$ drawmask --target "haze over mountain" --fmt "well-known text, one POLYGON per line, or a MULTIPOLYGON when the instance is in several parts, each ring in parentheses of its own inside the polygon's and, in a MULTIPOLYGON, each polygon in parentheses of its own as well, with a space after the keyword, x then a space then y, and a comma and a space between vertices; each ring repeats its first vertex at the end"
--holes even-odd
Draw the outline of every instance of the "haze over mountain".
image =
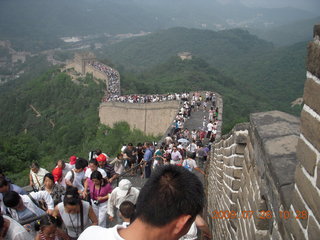
MULTIPOLYGON (((18 49, 37 51, 61 46, 64 42, 59 38, 64 37, 104 34, 137 33, 141 31, 152 32, 163 29, 179 26, 206 29, 219 30, 233 28, 244 28, 249 29, 253 32, 264 32, 260 36, 272 40, 265 31, 280 26, 302 20, 310 19, 319 16, 318 10, 319 5, 318 1, 309 0, 301 7, 305 1, 280 1, 279 3, 272 1, 268 4, 259 0, 183 0, 79 0, 1 0, 0 5, 0 40, 11 40, 18 49)), ((296 39, 300 42, 305 39, 296 39)))

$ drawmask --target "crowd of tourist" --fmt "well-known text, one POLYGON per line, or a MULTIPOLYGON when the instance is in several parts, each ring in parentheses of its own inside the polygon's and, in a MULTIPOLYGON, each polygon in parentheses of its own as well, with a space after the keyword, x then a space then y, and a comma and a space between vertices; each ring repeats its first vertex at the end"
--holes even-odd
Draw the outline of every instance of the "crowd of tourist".
MULTIPOLYGON (((184 94, 156 95, 148 96, 145 101, 154 101, 154 99, 174 99, 182 101, 181 108, 175 119, 170 132, 160 144, 147 142, 135 145, 128 143, 121 148, 116 158, 112 159, 99 149, 89 153, 88 159, 71 155, 68 162, 59 159, 51 171, 42 168, 35 161, 30 167, 29 184, 33 191, 28 193, 20 187, 12 183, 5 175, 0 172, 0 199, 1 203, 0 232, 7 239, 19 240, 26 239, 91 239, 102 234, 112 237, 106 239, 131 239, 124 237, 127 229, 135 232, 137 227, 141 224, 139 211, 151 211, 154 206, 150 205, 146 210, 142 210, 138 199, 147 205, 150 197, 141 196, 140 190, 132 186, 132 182, 122 175, 139 177, 148 179, 165 169, 172 171, 192 172, 197 171, 205 176, 203 169, 209 155, 210 147, 210 142, 213 142, 217 133, 218 109, 215 104, 215 98, 214 94, 207 92, 203 97, 200 93, 184 94), (202 124, 198 129, 188 130, 184 125, 195 111, 203 111, 204 115, 208 115, 208 121, 205 116, 202 124), (98 225, 99 227, 88 227, 91 225, 98 225), (106 228, 118 224, 112 228, 106 228)), ((179 235, 183 239, 197 239, 197 229, 201 230, 210 237, 208 228, 204 221, 197 213, 188 227, 189 231, 181 231, 179 235)), ((149 189, 147 181, 145 191, 152 195, 156 189, 149 189)), ((179 239, 176 235, 168 239, 179 239)), ((164 230, 162 234, 168 234, 164 230)))
POLYGON ((120 93, 120 76, 118 72, 112 68, 108 66, 98 62, 91 62, 89 64, 101 72, 102 72, 107 75, 108 79, 107 92, 107 96, 119 95, 120 93))
MULTIPOLYGON (((168 136, 160 146, 152 143, 139 144, 135 146, 130 143, 122 147, 121 151, 115 159, 111 159, 99 149, 89 153, 89 160, 72 155, 67 163, 61 160, 57 162, 55 168, 50 171, 42 168, 35 162, 30 166, 29 181, 33 191, 28 193, 20 187, 14 184, 5 175, 0 176, 0 197, 1 203, 0 232, 6 231, 7 239, 19 240, 26 239, 93 239, 79 237, 84 230, 91 225, 97 225, 103 228, 117 223, 124 227, 128 227, 134 220, 136 216, 135 205, 138 200, 140 192, 128 179, 122 179, 116 187, 115 180, 125 172, 145 178, 150 178, 151 173, 166 165, 175 165, 186 169, 191 172, 196 170, 205 175, 202 169, 198 167, 194 157, 198 156, 200 162, 205 162, 209 149, 192 140, 190 144, 183 147, 176 133, 172 136, 168 136), (7 229, 5 225, 1 225, 1 221, 10 223, 7 229)), ((197 237, 197 221, 203 221, 199 215, 188 235, 197 237)), ((186 239, 197 239, 195 238, 182 238, 186 239)))
POLYGON ((144 95, 140 95, 136 94, 119 96, 120 95, 106 95, 103 99, 104 102, 108 102, 112 101, 112 102, 133 103, 149 103, 167 101, 178 100, 178 101, 182 100, 187 100, 189 97, 189 93, 183 93, 181 94, 176 93, 172 94, 160 94, 144 95))

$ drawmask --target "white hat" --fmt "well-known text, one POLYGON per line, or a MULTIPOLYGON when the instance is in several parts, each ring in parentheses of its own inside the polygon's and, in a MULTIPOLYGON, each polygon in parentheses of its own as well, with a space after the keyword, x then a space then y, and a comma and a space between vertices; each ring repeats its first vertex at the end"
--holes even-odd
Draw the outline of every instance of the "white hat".
POLYGON ((132 183, 127 179, 122 179, 119 183, 118 191, 117 192, 120 197, 123 197, 127 195, 129 189, 132 187, 132 183))

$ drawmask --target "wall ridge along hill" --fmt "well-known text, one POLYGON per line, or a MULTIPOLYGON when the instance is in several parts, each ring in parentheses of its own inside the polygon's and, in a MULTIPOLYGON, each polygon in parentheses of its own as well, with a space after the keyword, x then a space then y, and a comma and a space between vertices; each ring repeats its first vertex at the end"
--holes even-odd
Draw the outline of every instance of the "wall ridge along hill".
MULTIPOLYGON (((91 74, 96 78, 104 80, 106 83, 106 94, 102 102, 99 107, 99 111, 100 123, 111 126, 118 122, 124 121, 128 123, 132 129, 136 128, 149 135, 160 136, 164 136, 172 126, 172 124, 180 109, 182 101, 180 100, 170 100, 153 102, 141 103, 118 102, 111 100, 114 96, 120 96, 121 91, 120 86, 120 75, 117 70, 99 62, 93 53, 87 52, 83 53, 76 53, 74 59, 67 64, 66 69, 73 69, 82 75, 91 74)), ((215 93, 217 105, 219 108, 219 122, 217 132, 219 137, 221 133, 223 103, 220 94, 215 93)), ((200 93, 204 95, 205 91, 200 93)))
POLYGON ((320 40, 320 25, 315 25, 314 30, 314 39, 308 47, 307 71, 303 97, 304 103, 300 118, 278 111, 256 113, 250 114, 250 122, 236 125, 230 133, 216 140, 212 147, 211 155, 207 168, 206 188, 207 196, 207 205, 205 210, 208 222, 210 223, 213 239, 222 240, 228 239, 249 240, 261 239, 284 240, 290 239, 299 240, 318 240, 320 235, 320 40))

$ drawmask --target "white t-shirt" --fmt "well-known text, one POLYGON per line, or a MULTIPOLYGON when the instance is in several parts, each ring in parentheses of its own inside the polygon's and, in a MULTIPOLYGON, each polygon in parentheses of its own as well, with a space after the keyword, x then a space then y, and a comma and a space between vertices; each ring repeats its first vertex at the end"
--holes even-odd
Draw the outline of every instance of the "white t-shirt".
POLYGON ((7 233, 4 239, 5 240, 31 240, 35 238, 30 234, 30 233, 26 231, 24 227, 19 224, 18 222, 11 218, 7 216, 3 215, 4 219, 6 219, 10 221, 10 225, 7 233))
MULTIPOLYGON (((92 172, 91 168, 87 168, 85 172, 85 178, 90 178, 92 173, 92 172)), ((99 171, 102 175, 103 178, 106 178, 107 176, 106 172, 102 169, 98 167, 97 171, 99 171)))
POLYGON ((186 235, 182 236, 179 240, 193 240, 198 238, 197 233, 197 228, 195 223, 194 221, 186 235))
POLYGON ((209 129, 207 130, 211 132, 213 129, 214 125, 212 123, 208 123, 207 128, 209 129))
POLYGON ((118 230, 126 227, 122 226, 123 225, 117 225, 111 228, 105 228, 98 226, 93 226, 89 227, 79 236, 78 240, 88 240, 97 239, 116 240, 126 240, 119 235, 118 230))
POLYGON ((72 175, 71 171, 75 172, 74 173, 74 179, 72 184, 73 186, 78 188, 78 190, 83 191, 84 187, 82 183, 82 180, 85 179, 85 173, 83 171, 79 173, 77 173, 72 170, 70 171, 68 172, 65 178, 65 180, 71 181, 70 180, 72 176, 72 175))
POLYGON ((33 182, 36 188, 37 189, 39 190, 43 184, 43 180, 46 173, 47 175, 48 171, 46 169, 40 168, 39 169, 37 173, 35 173, 31 170, 30 169, 30 174, 32 177, 33 182))
POLYGON ((193 159, 185 159, 182 164, 182 166, 184 166, 189 165, 189 167, 191 168, 191 172, 194 168, 197 168, 197 165, 195 160, 193 159))

